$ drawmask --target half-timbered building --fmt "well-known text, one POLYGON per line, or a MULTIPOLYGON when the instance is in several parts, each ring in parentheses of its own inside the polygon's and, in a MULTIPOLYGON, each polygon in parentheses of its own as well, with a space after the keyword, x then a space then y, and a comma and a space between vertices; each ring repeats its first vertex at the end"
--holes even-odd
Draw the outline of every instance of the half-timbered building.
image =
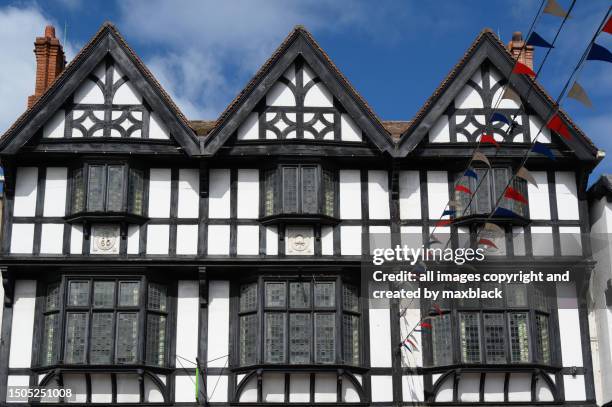
MULTIPOLYGON (((53 403, 200 405, 439 405, 594 405, 595 397, 586 298, 592 263, 586 190, 588 175, 603 156, 568 116, 559 114, 573 137, 563 139, 543 126, 555 102, 527 76, 510 74, 522 40, 517 33, 508 46, 485 29, 410 122, 381 121, 303 26, 295 28, 216 121, 187 120, 113 25, 105 24, 66 67, 52 29, 36 41, 37 87, 28 109, 0 139, 0 156, 6 179, 1 265, 3 296, 0 354, 0 393, 3 400, 18 386, 73 389, 73 398, 46 398, 53 403), (425 244, 450 199, 457 201, 463 215, 437 230, 454 247, 477 244, 476 235, 536 137, 550 149, 555 160, 532 152, 527 163, 536 184, 516 180, 513 185, 528 198, 528 203, 505 202, 519 216, 495 218, 506 234, 495 241, 499 249, 474 269, 531 267, 558 270, 571 262, 576 279, 549 292, 536 284, 505 286, 505 300, 488 307, 476 301, 441 306, 431 330, 417 333, 418 349, 408 350, 399 346, 408 329, 431 311, 427 303, 403 313, 399 301, 372 308, 360 261, 370 252, 372 236, 386 236, 391 245, 409 238, 425 244), (474 167, 484 183, 470 202, 454 190, 483 132, 493 134, 499 146, 481 145, 492 167, 474 167), (514 118, 513 128, 490 120, 493 111, 514 118), (500 97, 505 86, 518 95, 519 103, 500 97)), ((526 47, 527 63, 533 60, 532 49, 526 47)))

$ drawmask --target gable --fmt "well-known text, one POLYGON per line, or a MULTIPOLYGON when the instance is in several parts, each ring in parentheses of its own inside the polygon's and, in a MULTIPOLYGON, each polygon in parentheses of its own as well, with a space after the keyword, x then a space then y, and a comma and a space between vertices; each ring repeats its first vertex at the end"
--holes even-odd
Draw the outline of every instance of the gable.
POLYGON ((265 145, 274 142, 297 143, 324 146, 327 142, 345 143, 351 153, 360 148, 381 152, 393 152, 394 143, 382 124, 311 37, 303 28, 297 27, 221 116, 216 126, 205 140, 205 153, 212 155, 231 138, 232 143, 254 143, 265 145))
POLYGON ((427 144, 431 146, 447 143, 476 143, 483 133, 492 134, 497 142, 504 146, 520 145, 527 146, 533 142, 540 129, 542 130, 536 141, 543 143, 548 143, 558 147, 558 153, 569 154, 585 161, 597 161, 597 149, 592 143, 562 110, 558 111, 560 116, 572 134, 571 140, 567 140, 549 131, 544 125, 547 118, 555 111, 554 102, 538 83, 525 75, 511 74, 515 60, 494 35, 488 31, 483 31, 464 56, 417 114, 407 131, 400 138, 398 148, 400 155, 406 155, 417 146, 427 144), (514 120, 513 130, 508 133, 508 125, 499 121, 491 122, 492 113, 501 113, 510 121, 514 120), (520 104, 501 97, 505 89, 509 89, 519 96, 520 104))
POLYGON ((199 142, 180 112, 145 67, 110 24, 105 24, 99 32, 83 49, 49 89, 30 110, 25 113, 3 137, 1 147, 3 154, 14 154, 27 144, 29 148, 48 151, 113 152, 169 153, 174 154, 181 150, 189 154, 198 154, 199 142))

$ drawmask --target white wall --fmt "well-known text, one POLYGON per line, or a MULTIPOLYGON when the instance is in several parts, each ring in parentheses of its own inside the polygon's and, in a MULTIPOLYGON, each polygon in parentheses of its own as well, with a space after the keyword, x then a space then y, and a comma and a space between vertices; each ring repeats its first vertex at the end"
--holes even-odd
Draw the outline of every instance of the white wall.
POLYGON ((22 217, 33 216, 35 215, 37 191, 38 168, 34 167, 18 167, 16 173, 16 180, 14 196, 14 202, 13 215, 22 217))
MULTIPOLYGON (((427 178, 428 196, 429 218, 432 219, 436 219, 440 218, 449 201, 448 182, 448 173, 445 171, 427 171, 427 178)), ((448 219, 448 214, 443 217, 448 219)))
MULTIPOLYGON (((194 361, 198 355, 199 299, 199 282, 194 280, 178 280, 178 287, 177 308, 176 347, 176 354, 186 359, 194 361)), ((177 358, 176 366, 180 366, 177 358)), ((183 360, 179 361, 184 364, 183 360)))
POLYGON ((340 219, 361 219, 361 191, 360 170, 339 170, 339 193, 340 219))
POLYGON ((171 170, 164 168, 150 168, 149 199, 148 213, 151 218, 168 218, 170 215, 171 191, 171 170))
POLYGON ((63 217, 66 213, 67 169, 66 167, 48 167, 46 171, 45 188, 44 197, 43 216, 63 217))
POLYGON ((209 218, 230 218, 230 169, 211 169, 209 175, 209 218))
POLYGON ((255 219, 259 217, 259 171, 256 169, 239 169, 237 177, 237 217, 255 219))
POLYGON ((199 214, 199 171, 196 169, 179 169, 178 192, 178 205, 177 216, 180 218, 197 218, 199 214))
POLYGON ((419 171, 400 171, 399 176, 399 193, 400 219, 421 219, 421 196, 419 171))
POLYGON ((557 171, 555 175, 556 197, 558 216, 560 220, 579 220, 579 210, 577 194, 576 175, 574 172, 564 171, 563 172, 557 171))
POLYGON ((384 170, 372 170, 368 172, 368 199, 369 219, 390 219, 389 199, 388 176, 388 172, 384 170))
POLYGON ((220 358, 214 361, 209 362, 208 367, 224 367, 227 363, 227 357, 223 357, 229 353, 229 344, 230 340, 229 333, 229 281, 225 280, 210 280, 208 287, 209 292, 208 297, 208 327, 207 346, 208 354, 207 356, 209 360, 220 358))
POLYGON ((33 333, 35 314, 36 290, 36 280, 15 280, 13 311, 9 357, 9 368, 29 368, 31 365, 31 361, 33 338, 33 333))
POLYGON ((537 184, 537 187, 528 182, 528 197, 530 218, 536 220, 547 220, 551 218, 550 208, 549 193, 547 175, 546 171, 532 171, 531 173, 537 184))

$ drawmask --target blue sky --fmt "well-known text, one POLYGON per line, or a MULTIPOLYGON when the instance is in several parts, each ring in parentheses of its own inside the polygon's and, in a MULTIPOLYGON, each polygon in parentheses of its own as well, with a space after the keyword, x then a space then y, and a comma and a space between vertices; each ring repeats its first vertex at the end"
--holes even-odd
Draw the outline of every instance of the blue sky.
MULTIPOLYGON (((434 90, 482 29, 488 26, 507 43, 513 31, 527 32, 541 0, 471 0, 403 1, 305 0, 290 2, 278 0, 204 1, 131 0, 115 1, 50 0, 46 1, 1 1, 0 9, 0 55, 4 56, 0 73, 0 131, 4 130, 23 111, 27 95, 32 93, 34 81, 34 59, 32 43, 36 35, 41 35, 45 24, 56 24, 60 38, 65 39, 68 58, 72 57, 106 20, 114 22, 130 44, 150 68, 190 119, 214 119, 297 23, 305 25, 342 71, 383 120, 409 120, 434 90)), ((554 98, 558 94, 609 5, 609 0, 579 0, 540 76, 540 81, 554 98)), ((592 60, 582 71, 578 79, 593 101, 594 107, 589 109, 572 100, 563 101, 561 105, 600 148, 612 154, 610 131, 612 120, 612 64, 592 60)), ((562 19, 543 14, 536 26, 536 31, 550 41, 562 19)), ((591 180, 603 172, 612 172, 612 158, 606 158, 597 168, 591 180)), ((597 42, 612 50, 612 35, 602 33, 597 42)), ((540 62, 545 50, 536 49, 536 67, 540 62)), ((557 0, 567 9, 572 0, 557 0)))

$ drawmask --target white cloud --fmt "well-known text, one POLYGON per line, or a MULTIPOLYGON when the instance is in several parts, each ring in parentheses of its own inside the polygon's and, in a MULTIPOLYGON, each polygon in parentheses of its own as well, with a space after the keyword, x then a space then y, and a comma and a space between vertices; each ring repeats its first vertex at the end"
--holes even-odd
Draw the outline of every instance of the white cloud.
MULTIPOLYGON (((35 78, 35 57, 33 51, 33 44, 36 37, 43 35, 45 26, 54 22, 48 18, 35 6, 23 8, 9 6, 0 8, 0 36, 3 40, 2 49, 2 69, 0 69, 0 115, 0 133, 4 132, 17 118, 26 109, 27 97, 33 93, 35 78)), ((68 46, 67 51, 68 55, 73 55, 72 47, 68 46)), ((56 33, 61 39, 61 30, 57 29, 56 33)))

